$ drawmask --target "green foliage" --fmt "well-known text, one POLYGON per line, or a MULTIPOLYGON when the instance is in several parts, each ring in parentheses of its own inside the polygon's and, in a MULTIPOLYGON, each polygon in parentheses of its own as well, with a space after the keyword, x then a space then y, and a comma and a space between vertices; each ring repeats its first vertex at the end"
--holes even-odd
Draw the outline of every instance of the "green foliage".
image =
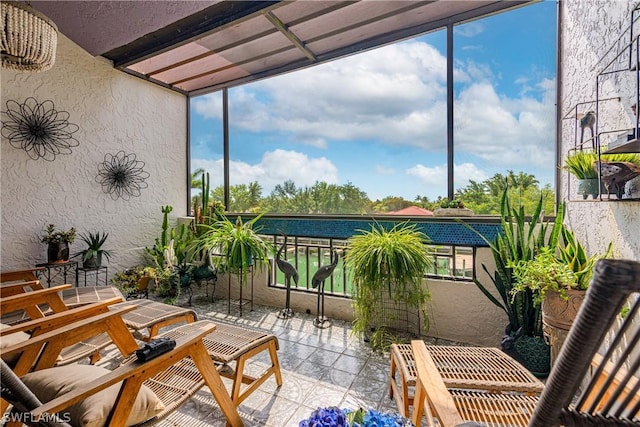
MULTIPOLYGON (((598 159, 597 153, 592 151, 575 151, 575 152, 566 157, 564 168, 579 179, 594 179, 598 178, 598 173, 594 166, 594 164, 598 159)), ((640 156, 632 153, 625 153, 623 154, 602 154, 601 157, 603 161, 622 162, 629 162, 640 166, 640 156)))
POLYGON ((163 218, 160 235, 155 240, 154 246, 151 248, 145 247, 145 252, 153 265, 158 268, 171 267, 177 264, 183 264, 187 262, 189 254, 188 249, 194 237, 190 229, 182 223, 177 229, 169 226, 168 214, 173 210, 172 205, 162 206, 163 218))
POLYGON ((440 202, 440 207, 443 208, 464 208, 465 206, 463 202, 457 199, 453 199, 449 200, 450 199, 445 199, 440 202))
POLYGON ((225 264, 220 267, 226 267, 238 273, 243 272, 245 280, 247 273, 247 268, 253 264, 253 260, 258 260, 257 266, 261 269, 268 259, 270 254, 274 252, 272 244, 264 240, 258 234, 259 228, 254 229, 255 223, 260 219, 262 215, 257 216, 248 222, 243 223, 241 217, 237 217, 235 223, 222 214, 222 218, 218 220, 212 225, 202 224, 203 232, 201 236, 197 237, 193 247, 196 252, 205 251, 212 255, 221 255, 214 258, 225 264))
POLYGON ((579 179, 591 179, 598 178, 597 171, 594 169, 593 164, 597 159, 597 154, 594 152, 580 151, 576 151, 569 155, 565 160, 565 164, 564 168, 579 179))
POLYGON ((533 259, 527 261, 521 260, 510 265, 513 270, 513 276, 516 282, 512 288, 511 293, 514 297, 519 293, 527 290, 531 290, 534 298, 533 301, 536 306, 540 305, 544 299, 548 291, 554 291, 559 293, 562 298, 567 299, 568 297, 566 291, 569 289, 578 289, 578 281, 576 276, 569 266, 556 258, 553 249, 548 247, 543 247, 533 259))
POLYGON ((563 244, 557 248, 547 247, 542 247, 536 255, 533 260, 521 260, 511 265, 516 282, 512 290, 513 294, 529 289, 533 292, 535 304, 540 304, 549 290, 557 292, 562 298, 567 299, 567 289, 586 290, 589 286, 595 264, 599 259, 611 256, 612 248, 611 242, 605 254, 588 257, 585 249, 566 226, 562 225, 561 232, 563 244))
POLYGON ((73 243, 76 237, 76 229, 73 227, 67 231, 56 231, 56 226, 53 224, 49 224, 45 230, 47 234, 42 237, 41 241, 48 244, 51 243, 61 243, 66 242, 70 244, 73 243))
POLYGON ((108 261, 112 254, 111 252, 102 248, 109 234, 105 232, 102 233, 98 232, 94 234, 90 232, 87 234, 81 233, 79 236, 82 241, 87 245, 86 249, 80 251, 73 255, 74 257, 82 255, 83 262, 85 262, 92 258, 96 258, 103 255, 108 261))
MULTIPOLYGON (((544 222, 542 214, 544 202, 541 194, 532 216, 527 220, 524 207, 512 208, 509 198, 508 185, 503 192, 501 203, 501 218, 502 232, 492 241, 470 227, 474 231, 488 244, 492 251, 496 267, 496 271, 491 278, 493 286, 499 295, 500 301, 481 283, 475 278, 474 282, 490 301, 505 311, 509 320, 507 331, 512 335, 519 331, 524 335, 533 336, 542 336, 541 316, 540 309, 534 305, 534 293, 529 289, 514 294, 513 289, 517 279, 513 276, 512 266, 522 261, 532 260, 539 249, 546 246, 555 248, 558 241, 564 217, 564 205, 560 206, 555 220, 551 228, 549 222, 544 222)), ((483 264, 484 271, 491 276, 486 266, 483 264)))
POLYGON ((224 206, 220 201, 210 199, 211 192, 210 189, 210 174, 203 171, 201 181, 201 198, 195 198, 193 208, 194 216, 194 220, 191 226, 191 230, 195 237, 200 237, 207 230, 206 226, 210 226, 223 217, 224 210, 224 206))
POLYGON ((329 184, 325 182, 317 182, 311 187, 307 186, 298 188, 293 181, 286 181, 281 185, 276 185, 270 195, 261 201, 261 210, 265 212, 319 214, 362 214, 367 213, 370 202, 366 194, 357 187, 350 183, 343 185, 329 184))
POLYGON ((137 290, 138 288, 138 281, 145 276, 157 277, 156 271, 153 267, 136 266, 116 273, 115 274, 110 281, 111 285, 116 287, 121 290, 124 295, 128 295, 137 290))
POLYGON ((388 230, 378 224, 373 224, 370 231, 360 230, 360 234, 352 236, 348 242, 348 248, 345 257, 345 264, 352 278, 355 289, 354 306, 356 317, 353 330, 356 334, 368 333, 373 326, 374 332, 372 344, 375 349, 383 340, 374 338, 378 336, 383 337, 386 333, 384 326, 384 319, 380 319, 378 311, 385 292, 396 302, 404 302, 408 307, 423 310, 425 322, 429 320, 424 311, 424 305, 430 296, 422 284, 424 274, 433 267, 433 261, 427 252, 425 246, 429 239, 425 234, 416 229, 416 225, 406 222, 395 225, 392 229, 388 230))
POLYGON ((571 230, 564 226, 562 226, 562 235, 563 245, 559 249, 559 254, 558 259, 563 263, 567 265, 570 270, 574 273, 577 281, 577 289, 586 290, 590 283, 593 273, 593 269, 598 259, 611 257, 612 251, 612 245, 610 242, 604 255, 598 255, 588 256, 585 249, 582 245, 576 238, 571 230))

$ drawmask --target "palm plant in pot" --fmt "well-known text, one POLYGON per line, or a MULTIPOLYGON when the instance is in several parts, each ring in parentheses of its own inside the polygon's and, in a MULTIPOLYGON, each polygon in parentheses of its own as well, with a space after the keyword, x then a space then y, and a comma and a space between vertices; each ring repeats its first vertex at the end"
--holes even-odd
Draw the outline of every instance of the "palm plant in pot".
POLYGON ((42 243, 47 243, 47 257, 48 263, 63 263, 69 261, 69 245, 74 242, 76 235, 76 229, 73 227, 66 231, 57 231, 55 224, 49 224, 46 229, 46 234, 41 239, 42 243))
POLYGON ((101 233, 100 232, 94 233, 89 232, 88 234, 81 233, 79 236, 82 241, 86 244, 86 248, 73 255, 75 257, 82 256, 83 268, 90 269, 96 269, 101 267, 103 256, 108 260, 109 260, 112 254, 109 250, 103 249, 103 246, 109 234, 105 232, 101 233))
POLYGON ((360 233, 349 238, 345 262, 355 288, 353 302, 355 313, 353 332, 370 339, 373 348, 384 348, 388 343, 388 323, 393 320, 384 311, 384 299, 390 299, 395 303, 404 304, 408 309, 421 310, 424 326, 428 327, 428 319, 425 309, 425 304, 431 296, 423 285, 423 279, 426 272, 433 268, 433 259, 428 253, 424 244, 430 241, 425 234, 416 229, 416 225, 407 222, 398 224, 388 230, 379 224, 374 224, 370 231, 360 230, 360 233))

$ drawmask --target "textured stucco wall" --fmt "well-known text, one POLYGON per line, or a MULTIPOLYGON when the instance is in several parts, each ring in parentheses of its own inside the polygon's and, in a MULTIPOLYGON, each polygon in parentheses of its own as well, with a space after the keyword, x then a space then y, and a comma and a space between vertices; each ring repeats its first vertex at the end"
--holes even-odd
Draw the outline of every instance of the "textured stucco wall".
MULTIPOLYGON (((621 99, 600 102, 598 120, 599 132, 632 127, 633 115, 631 107, 635 102, 637 88, 635 83, 636 73, 628 71, 613 74, 600 80, 600 88, 596 94, 596 77, 614 57, 618 49, 615 41, 624 33, 622 43, 629 43, 629 33, 624 31, 630 26, 631 11, 638 1, 568 0, 560 3, 563 10, 562 34, 563 44, 561 53, 562 63, 560 79, 562 96, 560 109, 563 115, 573 111, 577 103, 592 102, 578 107, 578 114, 595 108, 596 95, 601 99, 617 97, 621 99)), ((640 259, 640 201, 579 201, 575 193, 575 181, 564 173, 560 190, 563 200, 568 200, 566 222, 586 245, 590 254, 603 252, 609 242, 613 242, 615 257, 640 259)), ((569 114, 569 118, 562 121, 561 149, 564 158, 575 143, 575 115, 569 114)), ((627 191, 635 198, 640 197, 640 178, 627 184, 627 191)), ((607 138, 618 136, 618 132, 603 136, 602 144, 608 143, 607 138)), ((613 69, 623 68, 629 64, 616 62, 613 69)), ((640 32, 640 23, 635 23, 634 33, 640 32)))
MULTIPOLYGON (((186 100, 183 96, 113 69, 109 62, 101 58, 94 58, 65 37, 59 35, 57 61, 51 70, 41 73, 16 72, 3 69, 1 73, 2 111, 6 109, 6 100, 22 101, 33 96, 39 101, 52 100, 57 110, 70 112, 69 122, 77 124, 80 129, 74 135, 80 144, 70 155, 58 155, 53 162, 30 159, 24 151, 14 148, 3 138, 1 148, 1 269, 28 267, 46 260, 46 247, 39 239, 48 223, 53 223, 62 230, 74 226, 81 232, 105 231, 110 234, 105 247, 115 252, 109 265, 109 274, 140 262, 144 246, 150 246, 161 228, 161 205, 174 205, 173 218, 186 215, 186 100), (114 154, 121 150, 136 154, 137 159, 145 162, 145 169, 150 175, 140 197, 112 200, 95 180, 99 165, 107 153, 114 154)), ((76 240, 71 249, 73 253, 83 246, 76 240)))

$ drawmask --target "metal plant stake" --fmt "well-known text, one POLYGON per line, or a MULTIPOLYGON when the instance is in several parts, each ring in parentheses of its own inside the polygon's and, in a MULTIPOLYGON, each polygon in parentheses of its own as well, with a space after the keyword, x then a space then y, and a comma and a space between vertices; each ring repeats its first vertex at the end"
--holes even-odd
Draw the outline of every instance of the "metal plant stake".
POLYGON ((71 148, 80 145, 73 135, 80 128, 75 124, 69 123, 69 113, 65 111, 56 111, 53 101, 49 100, 39 103, 34 97, 29 97, 21 104, 16 101, 10 100, 6 102, 7 110, 2 112, 7 119, 3 119, 1 133, 13 147, 24 150, 31 159, 36 160, 40 158, 49 161, 53 161, 57 155, 66 154, 71 154, 71 148))
POLYGON ((145 163, 136 159, 136 155, 132 153, 127 155, 123 150, 115 154, 106 154, 104 158, 104 162, 98 165, 98 174, 96 177, 96 181, 101 184, 104 192, 109 194, 113 200, 121 199, 128 200, 132 197, 139 197, 141 193, 141 189, 145 189, 149 185, 144 181, 151 175, 143 170, 145 163))

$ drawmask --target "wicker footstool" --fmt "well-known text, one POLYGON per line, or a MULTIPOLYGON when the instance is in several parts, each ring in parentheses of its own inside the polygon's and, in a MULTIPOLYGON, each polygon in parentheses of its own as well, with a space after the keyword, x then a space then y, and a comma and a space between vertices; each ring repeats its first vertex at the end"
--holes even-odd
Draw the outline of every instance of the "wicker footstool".
MULTIPOLYGON (((519 363, 497 348, 483 347, 443 346, 426 346, 447 388, 482 390, 493 392, 512 392, 533 395, 539 395, 545 385, 519 363)), ((411 344, 392 344, 390 359, 390 373, 389 394, 390 398, 395 398, 399 411, 403 416, 407 417, 409 413, 409 407, 413 405, 413 396, 409 389, 415 386, 417 374, 411 344)))
POLYGON ((237 406, 271 376, 275 376, 278 387, 282 386, 282 377, 277 352, 279 347, 277 337, 274 335, 246 328, 217 323, 215 331, 205 336, 203 340, 209 354, 217 365, 220 375, 233 379, 233 383, 231 396, 233 403, 237 406), (255 378, 244 373, 246 361, 264 351, 269 351, 271 365, 255 378), (235 369, 229 365, 234 361, 236 362, 235 369), (241 387, 243 383, 248 385, 241 391, 241 387))

